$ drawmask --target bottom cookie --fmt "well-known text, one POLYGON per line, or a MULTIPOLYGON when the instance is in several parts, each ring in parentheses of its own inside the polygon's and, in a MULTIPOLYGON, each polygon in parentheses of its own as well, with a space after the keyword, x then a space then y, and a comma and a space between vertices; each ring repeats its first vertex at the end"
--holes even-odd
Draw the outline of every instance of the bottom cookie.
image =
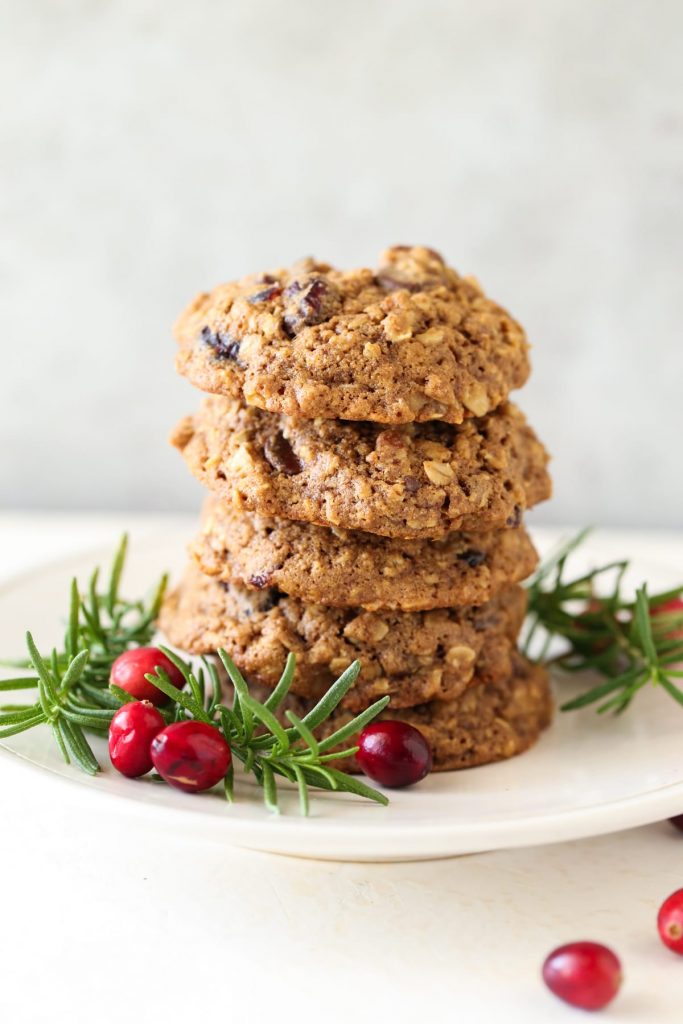
MULTIPOLYGON (((435 771, 459 770, 511 758, 532 746, 552 720, 552 699, 547 671, 541 666, 529 662, 517 652, 513 659, 513 673, 507 680, 497 683, 484 683, 472 687, 455 699, 443 701, 433 701, 410 708, 385 711, 379 718, 404 721, 418 728, 431 746, 435 771)), ((337 710, 315 733, 319 739, 333 732, 352 719, 352 713, 337 710)), ((302 718, 315 702, 290 695, 280 711, 280 717, 289 708, 302 718)), ((354 758, 335 762, 336 766, 348 772, 359 772, 354 758)), ((258 700, 267 697, 269 689, 256 686, 251 688, 258 700)), ((354 743, 351 737, 345 745, 354 743)))

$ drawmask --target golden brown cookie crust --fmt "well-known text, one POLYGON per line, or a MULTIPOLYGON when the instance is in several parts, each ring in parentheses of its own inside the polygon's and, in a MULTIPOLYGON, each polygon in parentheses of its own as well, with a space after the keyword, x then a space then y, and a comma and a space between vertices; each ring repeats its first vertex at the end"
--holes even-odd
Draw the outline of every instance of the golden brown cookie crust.
POLYGON ((482 416, 505 401, 510 391, 523 385, 529 374, 528 347, 522 327, 504 310, 485 296, 474 280, 460 277, 431 249, 398 245, 381 255, 379 270, 339 271, 308 259, 290 268, 248 277, 199 295, 177 321, 175 332, 180 348, 176 368, 202 390, 234 397, 268 411, 308 418, 335 418, 395 423, 417 422, 434 419, 457 423, 470 416, 482 416))
POLYGON ((435 422, 387 428, 377 424, 319 420, 296 420, 266 413, 219 396, 205 398, 198 413, 181 421, 170 440, 182 453, 191 472, 218 497, 239 507, 262 514, 402 538, 440 537, 454 530, 476 531, 518 526, 523 510, 549 497, 551 490, 546 451, 518 409, 510 404, 481 419, 471 419, 459 426, 435 422))
POLYGON ((524 528, 478 533, 450 533, 442 539, 397 541, 362 532, 332 529, 240 511, 211 497, 205 503, 200 532, 189 548, 202 573, 259 590, 274 587, 303 601, 341 607, 358 606, 370 610, 390 609, 409 611, 483 604, 512 584, 530 576, 538 562, 537 552, 524 528))
MULTIPOLYGON (((402 709, 387 709, 378 718, 404 721, 420 729, 430 745, 434 761, 433 771, 460 770, 511 758, 530 748, 552 721, 553 703, 547 671, 540 665, 530 663, 516 652, 512 659, 512 671, 506 679, 485 683, 477 682, 455 699, 443 701, 437 700, 414 707, 402 709)), ((320 740, 351 720, 352 712, 338 709, 315 733, 320 740)), ((302 718, 313 705, 312 701, 290 696, 280 710, 281 715, 289 708, 302 718)), ((348 772, 359 772, 354 759, 336 761, 334 765, 348 772)), ((267 691, 256 688, 253 693, 258 697, 267 697, 267 691)), ((353 745, 355 739, 351 736, 343 745, 353 745)))
POLYGON ((351 709, 363 708, 379 697, 390 693, 394 706, 410 706, 427 700, 452 698, 470 684, 476 673, 479 679, 501 679, 510 674, 513 647, 524 618, 527 596, 521 587, 512 587, 481 608, 439 609, 426 612, 369 612, 359 608, 338 608, 307 604, 273 589, 256 592, 204 576, 191 564, 179 586, 167 597, 160 615, 160 628, 172 644, 191 654, 211 654, 223 646, 249 679, 275 687, 290 650, 298 657, 293 692, 305 697, 318 698, 355 658, 362 660, 362 676, 346 697, 345 706, 351 709))

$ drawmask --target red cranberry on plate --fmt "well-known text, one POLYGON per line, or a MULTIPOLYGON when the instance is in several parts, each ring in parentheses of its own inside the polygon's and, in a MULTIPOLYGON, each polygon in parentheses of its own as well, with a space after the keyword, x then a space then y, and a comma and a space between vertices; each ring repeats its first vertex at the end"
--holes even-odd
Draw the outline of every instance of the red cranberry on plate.
MULTIPOLYGON (((651 607, 651 616, 657 616, 663 614, 670 614, 683 615, 683 597, 675 597, 657 606, 651 607)), ((671 639, 679 639, 683 638, 683 629, 679 629, 673 628, 667 636, 671 639)))
POLYGON ((151 770, 153 766, 150 749, 152 740, 163 729, 165 724, 162 715, 149 701, 139 701, 135 700, 125 704, 114 713, 109 728, 109 752, 113 766, 122 774, 131 778, 142 776, 151 770))
POLYGON ((231 762, 231 753, 228 743, 218 730, 210 724, 194 720, 189 720, 171 724, 156 735, 152 743, 151 754, 154 767, 167 783, 186 792, 200 792, 211 788, 225 777, 231 762))
POLYGON ((367 776, 386 787, 393 788, 405 787, 420 781, 429 773, 432 767, 432 754, 428 743, 420 731, 407 723, 392 720, 371 723, 362 730, 358 740, 359 749, 356 755, 356 761, 367 776))
POLYGON ((185 681, 179 669, 157 647, 137 647, 124 652, 114 662, 111 669, 110 682, 124 690, 139 701, 146 700, 157 706, 161 706, 168 703, 169 698, 160 690, 145 678, 145 674, 153 674, 158 667, 166 672, 172 684, 179 689, 183 688, 185 681))

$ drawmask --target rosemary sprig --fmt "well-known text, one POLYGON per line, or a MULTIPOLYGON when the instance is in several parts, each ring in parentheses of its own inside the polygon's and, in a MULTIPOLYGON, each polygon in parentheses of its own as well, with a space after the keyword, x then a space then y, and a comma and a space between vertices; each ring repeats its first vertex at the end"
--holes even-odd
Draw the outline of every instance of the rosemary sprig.
MULTIPOLYGON (((59 679, 78 652, 88 651, 87 662, 76 683, 68 688, 70 698, 93 708, 117 709, 121 701, 114 700, 108 690, 109 676, 112 663, 123 652, 133 647, 144 646, 151 641, 168 580, 167 574, 162 575, 149 600, 129 601, 121 598, 119 588, 128 550, 128 537, 124 534, 116 551, 104 592, 99 591, 100 568, 94 571, 88 581, 85 591, 81 593, 76 578, 71 581, 65 636, 62 651, 54 650, 43 658, 55 676, 55 685, 59 688, 59 679)), ((31 687, 31 680, 18 678, 0 681, 0 691, 31 687)), ((0 663, 23 669, 37 669, 29 648, 29 659, 0 663)))
MULTIPOLYGON (((149 601, 125 601, 119 591, 127 553, 127 537, 122 537, 105 587, 99 588, 99 569, 93 573, 83 594, 74 578, 71 584, 63 649, 41 654, 30 632, 26 636, 29 658, 11 664, 34 673, 0 681, 0 692, 37 690, 37 699, 32 705, 7 704, 0 707, 0 740, 43 724, 49 725, 64 759, 92 775, 101 770, 85 733, 106 734, 115 711, 133 697, 108 682, 113 661, 125 650, 150 643, 168 578, 163 575, 149 601)), ((278 811, 277 775, 297 785, 302 813, 308 813, 310 788, 351 793, 387 805, 386 796, 333 766, 336 760, 356 754, 357 746, 337 750, 385 707, 390 699, 385 697, 330 736, 318 740, 314 734, 340 702, 358 677, 360 662, 353 662, 303 720, 287 712, 288 728, 275 717, 292 684, 295 670, 295 655, 289 655, 279 683, 263 704, 254 699, 239 671, 224 649, 217 652, 233 685, 235 697, 232 709, 221 702, 220 678, 214 661, 205 658, 197 669, 165 647, 160 648, 180 670, 187 684, 183 690, 176 689, 162 669, 147 677, 171 699, 161 711, 167 722, 195 718, 213 725, 223 733, 234 756, 260 783, 267 808, 278 811)), ((226 799, 233 800, 233 770, 223 782, 226 799)))
POLYGON ((130 602, 120 597, 119 588, 127 552, 128 539, 124 534, 116 552, 104 593, 98 591, 99 569, 93 573, 82 595, 75 579, 70 584, 66 630, 62 650, 53 649, 48 655, 40 653, 30 632, 25 635, 29 658, 5 664, 34 671, 35 675, 0 680, 0 692, 33 689, 38 690, 35 704, 25 706, 7 705, 0 706, 0 740, 39 725, 49 724, 66 763, 74 762, 88 774, 97 774, 99 765, 83 731, 106 734, 113 713, 123 702, 108 689, 111 665, 120 654, 133 647, 147 644, 151 640, 167 581, 165 574, 160 580, 149 602, 141 601, 130 602))
MULTIPOLYGON (((290 711, 285 714, 291 725, 287 729, 274 714, 284 701, 294 677, 295 657, 290 652, 280 681, 266 703, 260 703, 250 694, 246 681, 226 651, 220 648, 217 653, 234 688, 234 702, 231 708, 220 702, 220 683, 216 667, 210 659, 202 659, 203 665, 196 674, 190 664, 166 647, 159 647, 182 673, 187 686, 182 691, 176 688, 162 669, 145 677, 167 695, 176 706, 176 720, 194 718, 216 725, 226 738, 233 754, 256 779, 263 789, 264 800, 269 810, 278 811, 278 797, 275 776, 284 777, 298 786, 302 814, 308 812, 310 788, 352 793, 386 805, 386 796, 333 766, 333 761, 356 754, 357 746, 331 751, 361 729, 388 705, 389 697, 382 698, 347 724, 326 738, 317 741, 314 732, 336 708, 355 681, 360 671, 360 662, 354 661, 335 682, 314 708, 301 720, 290 711)), ((227 799, 232 800, 232 777, 226 789, 227 799)))
POLYGON ((663 611, 662 606, 683 594, 683 586, 649 596, 646 583, 636 590, 634 599, 625 599, 622 593, 624 576, 629 566, 628 559, 611 562, 577 576, 570 576, 567 570, 568 560, 590 531, 584 530, 548 558, 529 583, 529 619, 524 644, 525 653, 537 660, 547 660, 569 672, 591 671, 602 677, 601 681, 562 706, 562 710, 573 710, 596 703, 598 712, 623 712, 642 688, 650 682, 660 686, 678 703, 683 704, 683 691, 674 680, 683 678, 683 611, 663 611), (549 657, 552 640, 564 641, 560 652, 549 657))

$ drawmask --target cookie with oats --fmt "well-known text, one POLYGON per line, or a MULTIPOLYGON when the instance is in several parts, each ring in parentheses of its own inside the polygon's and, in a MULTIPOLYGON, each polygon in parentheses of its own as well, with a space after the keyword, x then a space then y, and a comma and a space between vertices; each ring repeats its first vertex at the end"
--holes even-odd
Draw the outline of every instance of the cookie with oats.
POLYGON ((343 271, 313 260, 304 260, 287 269, 251 276, 199 295, 182 314, 175 327, 178 371, 203 390, 231 397, 272 412, 307 418, 366 420, 392 424, 432 420, 459 423, 469 417, 480 417, 503 403, 511 391, 524 385, 529 373, 528 347, 523 328, 502 308, 486 296, 474 280, 457 274, 433 249, 395 245, 381 256, 378 268, 343 271))
POLYGON ((289 651, 296 655, 297 667, 292 692, 304 697, 319 698, 354 659, 360 659, 363 667, 359 679, 346 696, 344 706, 351 709, 364 708, 377 698, 390 693, 393 707, 409 706, 435 699, 449 699, 461 693, 474 679, 495 681, 509 676, 514 645, 525 615, 526 592, 515 585, 479 608, 439 609, 426 612, 369 612, 361 608, 339 608, 305 603, 274 588, 257 592, 205 576, 190 564, 179 586, 168 595, 161 610, 159 627, 173 645, 193 655, 211 654, 224 647, 244 674, 252 681, 275 687, 289 651))
MULTIPOLYGON (((435 700, 405 709, 394 708, 393 704, 378 718, 404 721, 419 729, 427 740, 432 750, 434 771, 460 770, 511 758, 525 751, 533 745, 552 721, 553 703, 547 671, 543 666, 531 663, 516 652, 512 655, 510 675, 495 682, 476 682, 457 697, 449 700, 435 700)), ((333 713, 315 733, 320 740, 349 722, 353 715, 352 711, 340 709, 333 713)), ((302 719, 314 702, 289 695, 277 714, 284 718, 284 712, 289 708, 302 719)), ((334 766, 345 771, 358 773, 359 769, 354 758, 336 761, 334 766)), ((252 687, 254 696, 264 700, 268 691, 264 688, 252 687)), ((356 737, 351 736, 344 741, 344 746, 355 745, 356 737)), ((230 695, 231 687, 225 683, 226 692, 230 695)))
POLYGON ((196 416, 183 419, 170 439, 182 453, 192 473, 220 499, 237 507, 262 514, 402 538, 442 537, 453 530, 476 531, 519 526, 523 510, 549 497, 551 490, 546 451, 517 408, 509 404, 480 419, 470 419, 459 425, 435 422, 389 427, 374 423, 327 420, 305 420, 273 415, 217 395, 205 398, 196 416))
POLYGON ((469 533, 453 532, 438 540, 394 540, 363 532, 323 527, 245 512, 210 497, 205 504, 200 532, 190 546, 190 553, 203 573, 256 590, 274 587, 306 602, 337 606, 359 606, 369 610, 392 609, 410 611, 482 604, 532 573, 539 559, 525 528, 469 533))

